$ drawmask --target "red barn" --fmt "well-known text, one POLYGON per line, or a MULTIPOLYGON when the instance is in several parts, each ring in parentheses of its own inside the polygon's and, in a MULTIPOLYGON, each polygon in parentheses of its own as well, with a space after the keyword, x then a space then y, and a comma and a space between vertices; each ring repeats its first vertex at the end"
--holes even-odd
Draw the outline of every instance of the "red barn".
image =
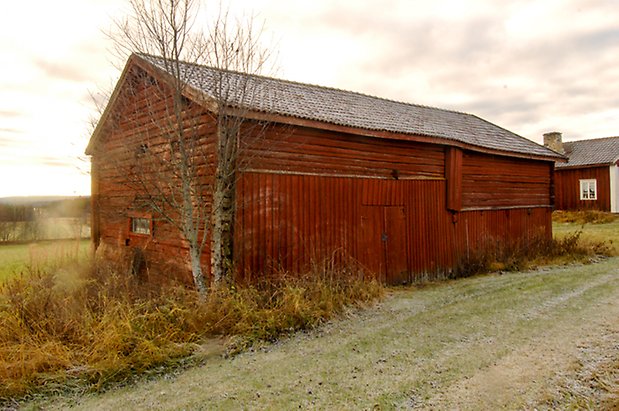
POLYGON ((561 133, 553 132, 544 134, 544 145, 566 156, 569 160, 564 163, 557 162, 555 171, 556 197, 556 210, 596 210, 619 213, 619 137, 611 137, 567 142, 563 143, 561 133))
MULTIPOLYGON (((246 149, 237 171, 234 254, 236 272, 239 276, 265 274, 276 268, 299 272, 314 262, 327 259, 335 263, 355 260, 390 284, 443 277, 474 252, 489 247, 501 247, 538 236, 550 237, 553 202, 553 167, 561 155, 480 118, 469 114, 389 100, 352 92, 258 76, 227 72, 231 79, 248 78, 254 95, 244 115, 256 122, 268 122, 267 132, 261 139, 242 141, 246 149)), ((152 85, 169 82, 164 63, 154 56, 132 55, 129 60, 113 96, 88 145, 87 154, 92 155, 93 240, 96 245, 103 244, 109 249, 140 248, 152 268, 161 262, 178 262, 178 272, 190 279, 183 257, 187 249, 177 232, 154 214, 135 210, 140 193, 125 189, 123 166, 130 167, 146 133, 157 133, 149 125, 165 104, 164 98, 155 105, 144 103, 152 85), (137 77, 149 79, 139 92, 124 92, 137 77)), ((215 150, 210 141, 216 125, 210 118, 209 88, 198 80, 210 77, 214 69, 182 63, 181 68, 191 73, 185 96, 202 126, 206 150, 215 150)))

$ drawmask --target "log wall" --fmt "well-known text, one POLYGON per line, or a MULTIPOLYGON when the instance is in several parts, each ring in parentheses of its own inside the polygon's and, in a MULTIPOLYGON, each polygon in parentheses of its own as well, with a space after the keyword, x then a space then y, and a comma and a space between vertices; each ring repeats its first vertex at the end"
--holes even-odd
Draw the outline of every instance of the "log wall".
POLYGON ((551 172, 553 166, 551 162, 533 161, 488 155, 483 155, 472 152, 465 152, 463 160, 462 173, 463 184, 462 189, 463 194, 462 202, 463 208, 485 208, 535 206, 551 206, 551 172))
MULTIPOLYGON (((93 232, 93 242, 96 247, 101 243, 112 255, 128 257, 136 250, 141 250, 149 264, 141 275, 158 274, 175 277, 189 283, 191 279, 187 256, 188 245, 182 238, 179 229, 154 210, 153 203, 161 204, 170 216, 178 215, 178 206, 167 204, 162 200, 181 202, 179 172, 177 167, 180 150, 176 142, 179 130, 173 127, 177 123, 172 91, 151 79, 138 77, 129 78, 94 150, 92 164, 93 209, 95 226, 93 232), (130 232, 131 217, 145 217, 152 220, 152 235, 142 235, 130 232)), ((189 145, 185 148, 192 156, 191 164, 195 169, 200 185, 193 188, 208 195, 214 171, 214 137, 216 128, 213 117, 201 107, 186 101, 180 114, 184 120, 182 130, 189 145)), ((208 274, 210 254, 208 244, 203 254, 203 262, 208 274)))

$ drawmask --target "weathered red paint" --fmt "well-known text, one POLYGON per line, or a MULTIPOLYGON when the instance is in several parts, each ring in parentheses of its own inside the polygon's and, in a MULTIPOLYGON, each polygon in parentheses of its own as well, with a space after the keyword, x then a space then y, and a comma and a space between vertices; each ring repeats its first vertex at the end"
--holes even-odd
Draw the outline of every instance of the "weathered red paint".
MULTIPOLYGON (((481 249, 503 247, 517 243, 525 243, 535 236, 551 236, 552 159, 514 157, 448 146, 444 140, 418 136, 412 141, 390 138, 386 131, 379 137, 360 134, 363 130, 348 133, 340 127, 315 128, 311 121, 296 125, 271 124, 266 130, 242 141, 237 180, 234 254, 239 277, 247 279, 279 270, 301 272, 309 269, 312 264, 327 261, 336 265, 354 261, 366 268, 366 272, 392 284, 443 276, 469 255, 481 249)), ((147 84, 121 99, 109 119, 112 123, 93 147, 93 212, 97 213, 94 240, 116 249, 139 248, 144 250, 152 268, 167 269, 164 273, 192 281, 186 261, 187 247, 174 227, 154 216, 153 236, 133 236, 129 233, 127 219, 135 209, 139 193, 127 185, 127 170, 131 169, 137 147, 149 136, 149 149, 165 155, 162 131, 152 120, 154 116, 161 119, 171 115, 165 95, 160 101, 152 99, 151 85, 147 84)), ((206 159, 200 169, 206 185, 212 180, 215 124, 206 108, 189 104, 192 131, 198 130, 206 159)), ((209 252, 206 248, 203 263, 208 272, 209 252)))
POLYGON ((611 211, 610 186, 610 175, 609 166, 596 167, 567 169, 560 168, 555 170, 556 202, 556 209, 561 210, 590 210, 611 211), (597 179, 597 200, 580 200, 580 179, 597 179))

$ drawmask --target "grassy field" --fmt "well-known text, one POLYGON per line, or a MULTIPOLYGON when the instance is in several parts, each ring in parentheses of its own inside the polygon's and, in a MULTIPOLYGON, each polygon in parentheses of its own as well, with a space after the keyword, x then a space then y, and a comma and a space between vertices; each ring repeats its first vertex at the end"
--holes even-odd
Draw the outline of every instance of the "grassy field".
POLYGON ((58 240, 56 241, 44 241, 35 243, 21 244, 0 245, 0 282, 29 268, 41 268, 51 264, 57 264, 76 259, 84 259, 89 255, 90 249, 90 240, 58 240))
MULTIPOLYGON (((45 397, 28 404, 24 408, 133 409, 371 409, 595 409, 619 407, 619 299, 619 258, 610 258, 591 265, 574 264, 563 267, 544 267, 524 272, 498 273, 459 280, 391 290, 386 301, 376 308, 354 311, 311 332, 300 333, 273 344, 264 344, 231 358, 224 357, 225 347, 221 340, 207 340, 197 354, 204 362, 203 366, 182 370, 100 394, 63 391, 55 398, 45 397)), ((593 242, 608 241, 617 252, 619 243, 619 222, 601 224, 554 223, 555 233, 560 237, 582 230, 582 240, 593 242)))
POLYGON ((46 409, 73 407, 80 409, 311 409, 541 409, 602 408, 602 401, 616 401, 619 390, 598 374, 599 390, 593 392, 594 381, 585 381, 579 389, 578 373, 591 364, 599 365, 601 360, 619 359, 616 339, 619 335, 619 285, 618 258, 613 258, 599 264, 573 266, 499 275, 489 275, 413 288, 394 290, 386 301, 377 308, 352 313, 346 318, 332 322, 313 332, 300 334, 275 344, 263 346, 232 358, 212 357, 202 366, 101 394, 65 396, 37 404, 46 409), (587 359, 593 349, 601 354, 587 359))
POLYGON ((561 238, 567 235, 578 231, 582 231, 582 239, 594 242, 600 242, 604 241, 611 245, 619 255, 619 219, 608 223, 598 224, 586 223, 588 224, 553 222, 553 234, 557 237, 561 238))

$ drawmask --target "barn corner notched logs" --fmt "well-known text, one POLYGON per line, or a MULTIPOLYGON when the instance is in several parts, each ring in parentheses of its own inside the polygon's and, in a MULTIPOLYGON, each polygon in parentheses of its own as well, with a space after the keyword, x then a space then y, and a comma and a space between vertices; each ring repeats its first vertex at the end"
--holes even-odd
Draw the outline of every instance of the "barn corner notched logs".
MULTIPOLYGON (((251 75, 251 84, 262 91, 246 115, 254 122, 269 124, 266 132, 257 137, 248 132, 245 136, 237 173, 234 254, 238 279, 267 274, 273 270, 304 271, 314 263, 326 260, 333 264, 345 264, 353 260, 386 282, 394 284, 444 276, 467 256, 478 249, 525 242, 536 236, 551 237, 551 222, 554 162, 563 156, 474 116, 461 113, 385 100, 360 94, 251 75), (276 89, 276 97, 266 91, 276 89)), ((157 82, 165 81, 164 68, 156 57, 133 54, 117 87, 117 99, 112 99, 106 111, 117 115, 104 114, 86 152, 93 158, 93 243, 117 250, 139 246, 152 267, 175 263, 182 268, 187 250, 173 228, 158 220, 150 236, 131 236, 128 222, 139 194, 125 188, 120 165, 130 167, 133 158, 123 147, 140 144, 140 137, 157 112, 141 95, 123 95, 122 91, 137 66, 157 82), (105 127, 112 120, 121 123, 121 127, 105 127), (134 108, 124 113, 123 106, 134 108)), ((205 150, 213 150, 212 137, 214 124, 209 119, 209 104, 191 99, 195 92, 188 94, 200 124, 205 150)), ((200 67, 200 79, 208 78, 209 67, 200 67)), ((193 86, 208 96, 208 83, 193 86)), ((208 267, 208 249, 203 262, 208 267)), ((207 163, 204 178, 209 179, 207 163)))

